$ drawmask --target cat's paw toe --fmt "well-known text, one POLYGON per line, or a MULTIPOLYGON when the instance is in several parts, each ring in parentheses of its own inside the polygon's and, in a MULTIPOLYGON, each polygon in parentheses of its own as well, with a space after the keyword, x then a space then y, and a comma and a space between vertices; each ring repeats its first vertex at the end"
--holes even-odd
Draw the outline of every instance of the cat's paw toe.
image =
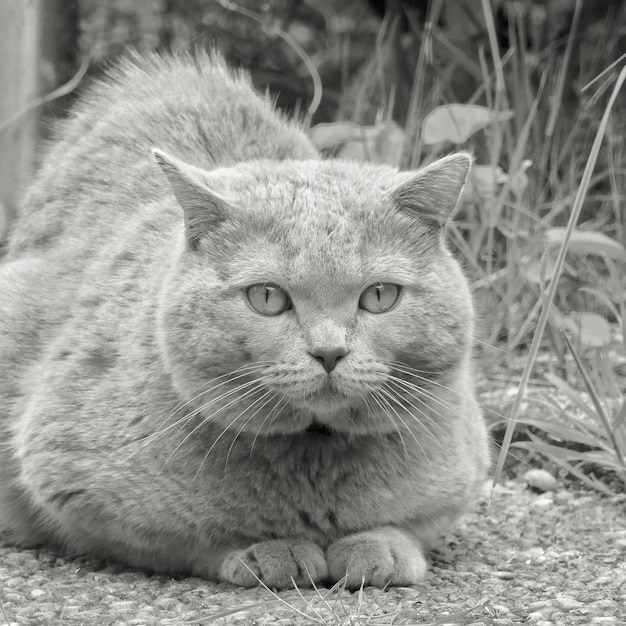
POLYGON ((220 579, 244 587, 254 587, 262 583, 271 588, 284 588, 291 587, 294 581, 298 586, 309 586, 327 577, 328 570, 324 554, 321 548, 312 542, 297 540, 273 540, 254 544, 247 548, 229 553, 223 562, 220 571, 220 579))
POLYGON ((423 579, 427 569, 427 564, 421 547, 417 541, 407 533, 397 528, 385 527, 350 535, 335 542, 329 546, 326 555, 330 576, 335 582, 346 577, 346 587, 353 589, 363 585, 382 587, 389 584, 402 586, 414 584, 423 579))

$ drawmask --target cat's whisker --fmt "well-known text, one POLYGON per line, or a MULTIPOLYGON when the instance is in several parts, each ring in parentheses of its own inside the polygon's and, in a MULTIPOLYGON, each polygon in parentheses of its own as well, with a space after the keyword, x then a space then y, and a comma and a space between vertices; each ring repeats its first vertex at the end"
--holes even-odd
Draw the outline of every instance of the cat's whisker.
POLYGON ((484 410, 487 410, 503 420, 508 420, 509 417, 494 411, 492 407, 488 407, 481 403, 472 395, 464 394, 453 388, 434 380, 423 377, 419 374, 420 370, 416 370, 404 364, 392 361, 389 361, 384 364, 399 372, 404 373, 430 385, 437 387, 453 394, 460 399, 471 403, 484 410))
MULTIPOLYGON (((388 381, 389 385, 389 389, 393 389, 397 394, 400 401, 403 401, 415 411, 418 415, 409 410, 409 414, 432 439, 437 445, 438 441, 435 433, 431 429, 431 427, 438 429, 441 434, 445 434, 445 430, 442 425, 437 421, 432 419, 432 417, 421 407, 432 408, 424 404, 421 399, 405 389, 398 387, 394 381, 388 381), (403 395, 408 393, 415 402, 422 403, 422 407, 417 405, 403 395), (420 419, 420 416, 425 419, 420 419)), ((439 417, 446 418, 444 414, 434 411, 434 414, 439 417)))
MULTIPOLYGON (((214 398, 190 413, 186 414, 181 418, 175 422, 164 428, 155 432, 152 437, 161 435, 189 417, 193 417, 203 410, 227 396, 237 392, 261 380, 265 380, 269 378, 268 376, 262 376, 238 385, 232 389, 214 398)), ((234 372, 219 377, 229 376, 230 378, 223 380, 218 384, 211 387, 197 394, 188 401, 170 413, 166 421, 170 419, 178 412, 207 394, 216 392, 219 388, 257 372, 265 370, 264 366, 257 369, 250 370, 233 377, 234 372)))
MULTIPOLYGON (((271 417, 269 424, 270 428, 274 422, 280 415, 280 413, 277 413, 271 417)), ((292 416, 292 420, 295 421, 296 419, 295 409, 292 404, 291 408, 292 416)), ((286 399, 285 403, 286 405, 288 401, 286 399)))
MULTIPOLYGON (((404 449, 406 458, 408 454, 408 449, 401 431, 397 423, 398 420, 415 440, 415 436, 389 400, 394 398, 384 387, 380 387, 374 392, 373 397, 379 401, 379 406, 382 404, 384 415, 386 415, 389 419, 398 433, 400 439, 404 449)), ((416 439, 416 442, 419 447, 419 443, 416 439)))
MULTIPOLYGON (((260 388, 264 388, 266 382, 272 380, 273 376, 263 376, 240 385, 234 389, 228 391, 198 407, 198 412, 203 413, 204 412, 213 405, 242 390, 250 387, 256 384, 260 388)), ((231 400, 225 405, 219 408, 216 414, 237 403, 241 399, 249 395, 253 390, 248 389, 243 395, 232 400, 231 400)))
POLYGON ((459 407, 429 391, 409 381, 389 374, 388 378, 389 382, 393 383, 397 386, 404 388, 405 392, 410 394, 414 399, 430 409, 440 416, 445 418, 445 414, 441 413, 432 406, 432 404, 438 405, 455 416, 459 414, 459 407), (424 399, 431 401, 427 404, 424 399))
POLYGON ((512 351, 492 344, 480 338, 476 335, 472 333, 469 333, 460 328, 456 331, 467 337, 474 343, 479 344, 485 347, 506 355, 511 355, 514 353, 512 351))
MULTIPOLYGON (((267 376, 262 379, 256 379, 243 383, 232 389, 217 396, 207 403, 184 415, 180 418, 166 427, 158 430, 143 440, 143 445, 135 453, 141 453, 158 438, 177 426, 178 428, 173 435, 175 435, 191 420, 198 416, 201 412, 205 411, 213 405, 235 394, 268 378, 267 376)), ((215 391, 214 387, 211 391, 215 391)))
MULTIPOLYGON (((206 424, 212 420, 221 412, 225 410, 233 404, 252 394, 264 389, 263 383, 259 381, 254 381, 259 383, 251 389, 247 390, 244 394, 229 402, 225 405, 219 407, 217 411, 206 417, 188 433, 170 454, 163 464, 153 480, 153 485, 169 462, 183 445, 199 430, 206 424)), ((214 447, 215 442, 212 447, 214 447)))
MULTIPOLYGON (((454 394, 458 397, 470 401, 475 402, 475 399, 471 396, 460 392, 456 389, 431 378, 422 375, 424 372, 396 362, 387 362, 388 366, 400 373, 405 374, 421 382, 425 383, 425 385, 430 385, 454 394)), ((443 372, 430 372, 433 374, 440 374, 443 372)))
POLYGON ((228 460, 234 444, 240 434, 245 427, 258 413, 264 407, 275 397, 275 393, 269 390, 260 397, 254 400, 251 404, 246 407, 222 430, 220 434, 215 440, 207 452, 206 452, 193 480, 195 480, 204 464, 217 443, 221 439, 244 414, 266 398, 265 402, 256 408, 254 412, 237 431, 231 445, 228 450, 225 465, 225 469, 227 468, 228 460))
MULTIPOLYGON (((396 417, 402 424, 409 433, 424 456, 430 466, 431 461, 419 440, 413 431, 395 408, 390 405, 390 407, 396 417)), ((390 400, 397 404, 401 409, 406 410, 397 396, 392 389, 388 387, 386 383, 379 388, 379 393, 383 394, 390 400)), ((421 424, 420 420, 416 418, 417 423, 421 424)))
MULTIPOLYGON (((253 408, 255 404, 267 397, 267 399, 255 409, 253 413, 247 418, 234 435, 233 440, 227 452, 224 469, 227 471, 229 458, 233 448, 237 440, 241 433, 256 415, 270 402, 275 398, 275 393, 271 390, 255 401, 246 409, 242 413, 253 408)), ((202 463, 198 471, 199 473, 202 463)))
POLYGON ((408 395, 422 407, 434 415, 448 420, 451 416, 458 416, 461 408, 453 402, 439 396, 427 388, 400 377, 389 375, 388 382, 396 387, 400 393, 408 395))
POLYGON ((368 386, 367 391, 358 394, 359 399, 363 402, 366 410, 366 416, 369 418, 374 411, 375 407, 372 406, 372 400, 371 395, 374 391, 374 387, 368 386))
POLYGON ((179 403, 166 418, 161 421, 161 424, 166 423, 180 411, 199 399, 206 394, 214 391, 219 387, 264 370, 271 362, 267 361, 257 361, 253 363, 241 366, 230 372, 223 374, 204 383, 199 387, 200 391, 184 402, 179 403))
POLYGON ((408 373, 419 375, 429 375, 433 376, 443 374, 442 370, 423 370, 415 368, 409 366, 405 363, 397 361, 385 361, 384 364, 393 369, 404 370, 408 373))
POLYGON ((401 444, 403 447, 405 462, 408 462, 408 449, 402 433, 391 413, 391 408, 388 402, 384 397, 380 395, 378 389, 372 389, 370 397, 376 404, 385 416, 390 420, 398 434, 401 444))
POLYGON ((280 397, 277 401, 273 408, 269 411, 259 426, 256 432, 251 445, 250 453, 250 457, 252 457, 254 447, 263 427, 269 418, 271 424, 274 419, 278 416, 283 407, 287 402, 286 398, 280 397))
POLYGON ((232 372, 219 376, 203 384, 202 387, 211 386, 196 394, 186 402, 181 403, 171 411, 169 415, 161 420, 157 426, 155 432, 143 439, 144 445, 135 452, 140 453, 156 439, 178 425, 183 424, 195 416, 197 412, 188 413, 166 427, 163 427, 174 415, 194 402, 207 393, 213 392, 221 386, 239 379, 257 371, 262 371, 265 367, 254 363, 254 368, 249 365, 238 368, 232 372), (245 368, 249 370, 239 376, 231 377, 236 373, 245 368), (214 384, 217 380, 227 378, 216 384, 214 384))

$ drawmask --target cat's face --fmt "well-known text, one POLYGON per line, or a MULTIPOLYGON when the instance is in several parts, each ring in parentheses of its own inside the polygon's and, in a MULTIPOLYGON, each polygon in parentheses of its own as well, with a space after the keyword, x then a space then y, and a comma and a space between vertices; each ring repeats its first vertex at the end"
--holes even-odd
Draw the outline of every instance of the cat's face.
POLYGON ((453 210, 470 162, 463 155, 446 168, 446 164, 419 179, 387 168, 338 162, 255 163, 204 173, 168 162, 164 168, 185 211, 186 232, 162 295, 159 323, 164 355, 176 386, 186 400, 223 427, 258 433, 302 432, 310 427, 358 433, 397 430, 405 415, 429 397, 429 381, 442 379, 467 356, 472 324, 472 310, 466 282, 456 262, 444 248, 439 223, 453 210))

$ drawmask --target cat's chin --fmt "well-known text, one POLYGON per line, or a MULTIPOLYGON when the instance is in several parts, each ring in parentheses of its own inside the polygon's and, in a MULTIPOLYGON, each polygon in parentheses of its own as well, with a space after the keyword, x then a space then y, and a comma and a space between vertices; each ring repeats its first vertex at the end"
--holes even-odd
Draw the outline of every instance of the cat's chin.
POLYGON ((304 434, 312 436, 322 436, 326 437, 337 436, 368 435, 381 432, 380 424, 370 421, 366 408, 347 404, 330 406, 326 404, 325 406, 308 406, 306 410, 299 411, 297 424, 290 424, 289 434, 304 434))
POLYGON ((304 431, 308 434, 327 436, 331 436, 336 433, 331 427, 316 420, 313 420, 310 424, 304 431))

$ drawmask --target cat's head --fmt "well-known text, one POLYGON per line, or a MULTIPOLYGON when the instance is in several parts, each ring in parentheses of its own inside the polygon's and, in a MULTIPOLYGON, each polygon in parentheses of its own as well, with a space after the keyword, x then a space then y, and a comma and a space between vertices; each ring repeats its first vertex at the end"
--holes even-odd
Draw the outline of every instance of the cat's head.
POLYGON ((449 156, 420 171, 399 173, 390 167, 338 161, 251 162, 205 172, 155 150, 155 155, 168 180, 181 210, 181 229, 172 267, 162 292, 158 322, 164 359, 176 387, 184 399, 222 427, 262 434, 300 432, 310 427, 356 433, 397 430, 402 421, 432 399, 432 385, 444 380, 467 360, 472 330, 472 307, 466 280, 444 243, 443 226, 457 204, 472 158, 464 153, 449 156))

